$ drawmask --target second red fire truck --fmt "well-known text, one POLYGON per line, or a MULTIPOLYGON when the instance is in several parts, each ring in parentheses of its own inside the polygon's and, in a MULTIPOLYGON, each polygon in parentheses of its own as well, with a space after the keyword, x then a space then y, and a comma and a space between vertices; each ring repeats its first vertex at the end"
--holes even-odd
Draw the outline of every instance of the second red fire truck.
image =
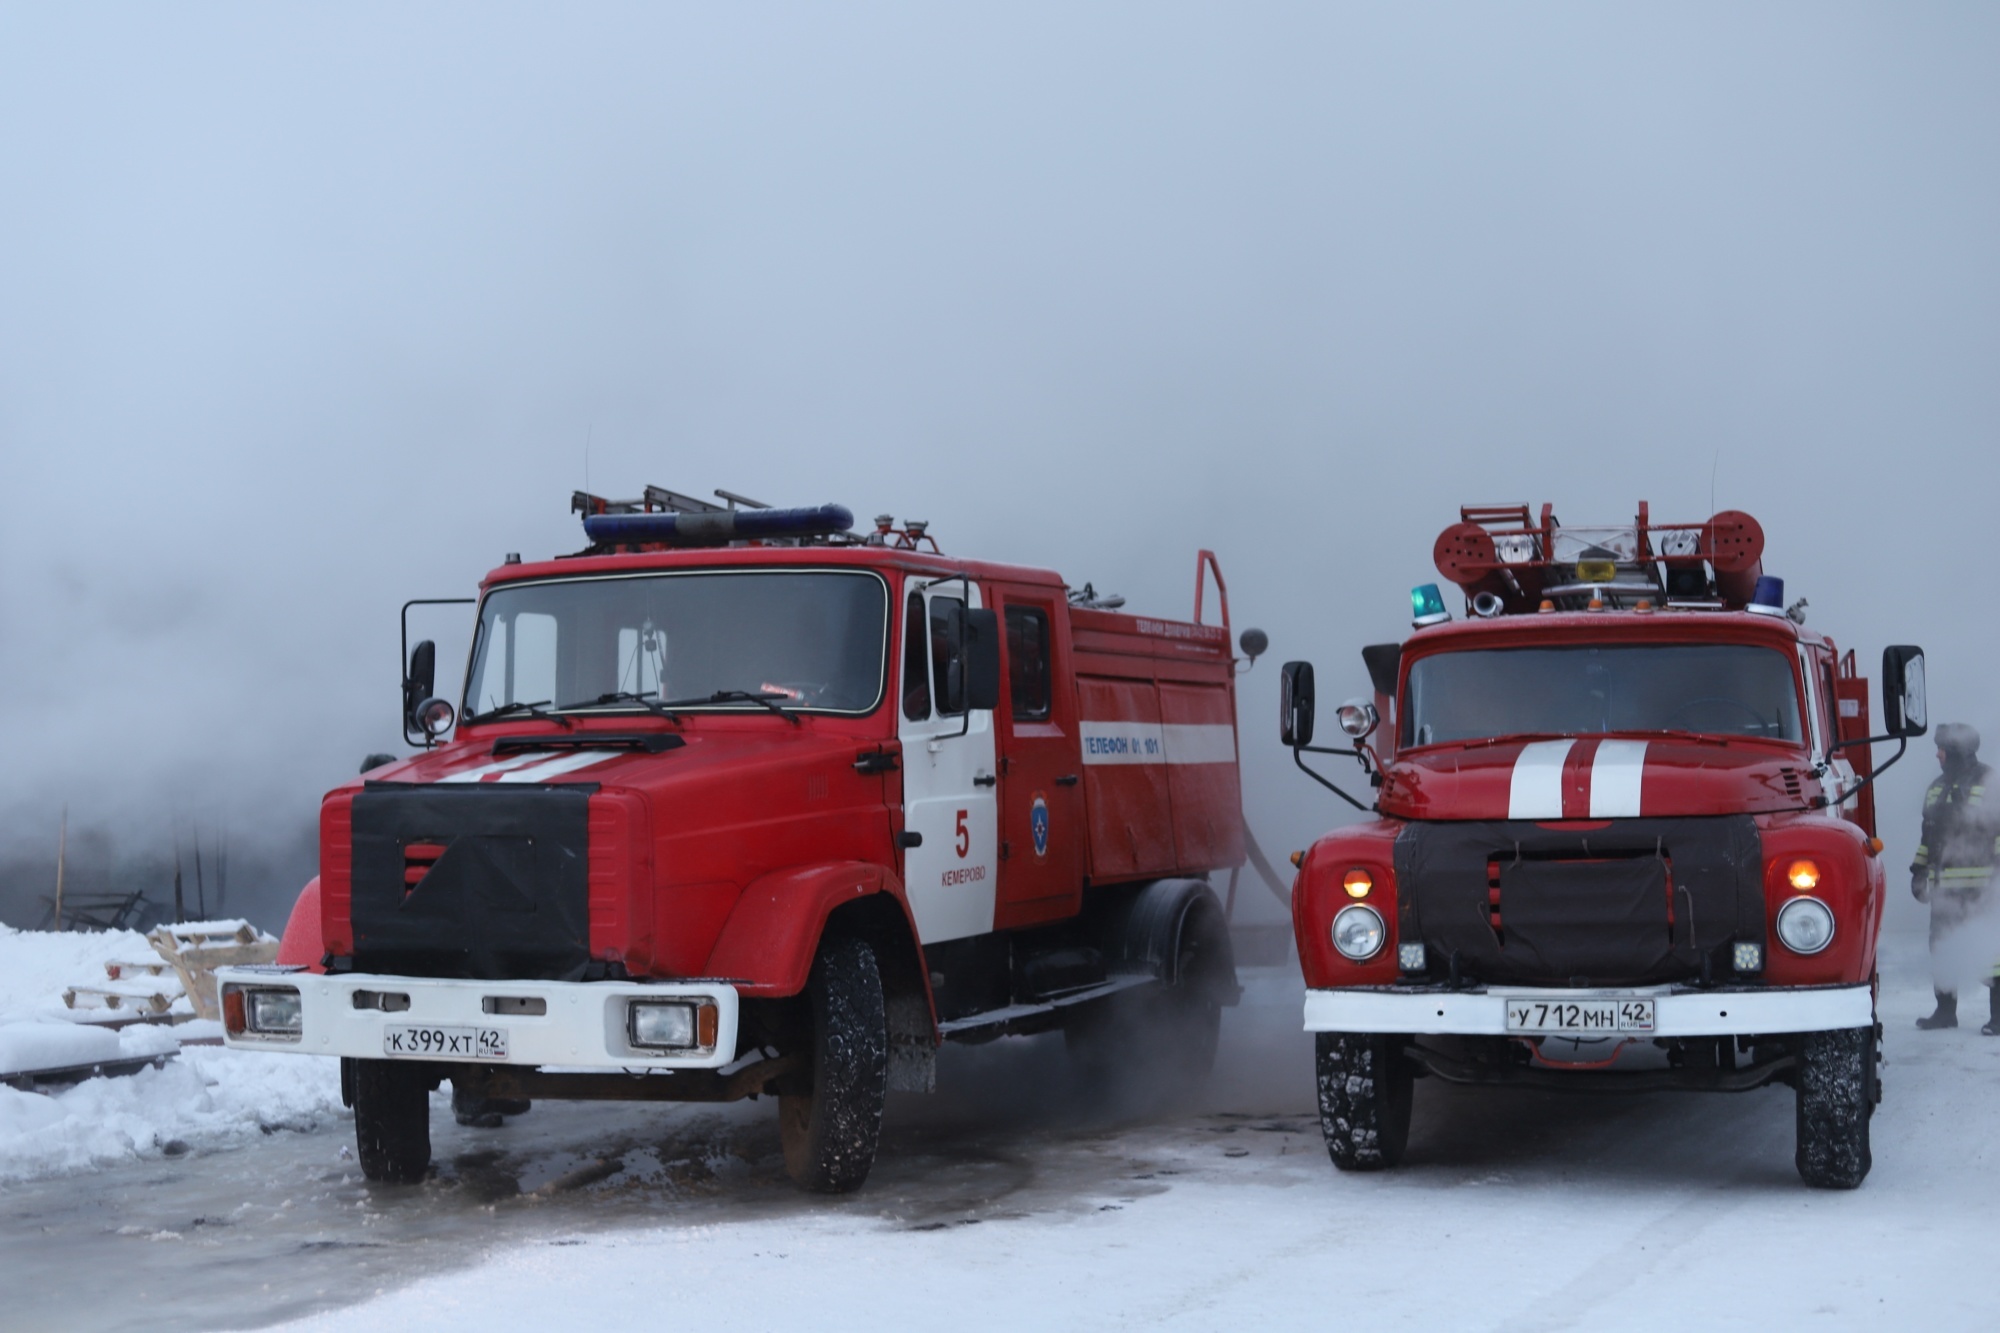
POLYGON ((1325 1137, 1336 1167, 1358 1171, 1394 1166, 1405 1152, 1415 1080, 1575 1089, 1752 1089, 1778 1080, 1796 1089, 1797 1171, 1812 1186, 1854 1188, 1870 1170, 1869 1120, 1879 1097, 1876 950, 1885 879, 1874 821, 1871 745, 1926 731, 1923 654, 1891 646, 1882 655, 1883 735, 1870 736, 1868 682, 1762 568, 1763 530, 1738 511, 1686 526, 1653 524, 1644 505, 1631 525, 1577 530, 1524 506, 1469 508, 1435 543, 1437 569, 1462 592, 1466 619, 1455 620, 1436 584, 1415 589, 1413 636, 1362 652, 1374 690, 1337 710, 1347 747, 1315 747, 1312 667, 1291 662, 1282 670, 1282 740, 1296 752, 1356 756, 1373 790, 1365 801, 1306 768, 1371 818, 1324 836, 1302 855, 1293 903, 1325 1137))
POLYGON ((1239 994, 1223 911, 1204 876, 1243 859, 1231 642, 1219 569, 1202 553, 1192 622, 1126 615, 1042 570, 948 557, 916 522, 855 535, 847 510, 724 507, 652 487, 635 502, 577 496, 590 546, 574 557, 502 565, 481 586, 470 666, 458 702, 435 696, 435 650, 418 644, 405 675, 406 732, 427 747, 327 793, 320 812, 320 874, 296 908, 279 969, 219 972, 229 1045, 341 1057, 364 1172, 375 1181, 419 1180, 430 1162, 428 1093, 443 1082, 484 1105, 562 1097, 697 1101, 775 1095, 786 1168, 805 1187, 836 1192, 861 1185, 873 1161, 886 1091, 932 1087, 938 1042, 1061 1029, 1086 1065, 1140 1059, 1171 1079, 1200 1077, 1213 1060, 1221 1009, 1239 994), (1200 623, 1205 573, 1216 585, 1220 625, 1200 623))

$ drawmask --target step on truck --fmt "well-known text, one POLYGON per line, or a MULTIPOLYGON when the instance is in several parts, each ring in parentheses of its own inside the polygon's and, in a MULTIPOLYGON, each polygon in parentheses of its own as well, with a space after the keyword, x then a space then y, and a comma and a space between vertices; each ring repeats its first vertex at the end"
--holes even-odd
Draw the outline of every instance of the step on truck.
POLYGON ((404 738, 421 752, 377 766, 325 795, 320 812, 320 874, 298 901, 277 966, 218 973, 230 1047, 339 1056, 365 1174, 374 1181, 420 1180, 430 1164, 429 1092, 450 1081, 456 1105, 518 1111, 537 1099, 729 1100, 775 1096, 785 1168, 805 1188, 839 1192, 860 1186, 874 1161, 886 1091, 931 1089, 939 1043, 1060 1030, 1085 1069, 1140 1065, 1169 1085, 1203 1077, 1214 1058, 1221 1009, 1239 996, 1224 913, 1205 875, 1243 860, 1232 650, 1220 568, 1200 553, 1193 622, 1133 616, 1043 570, 945 556, 924 524, 883 519, 858 535, 845 508, 775 510, 720 491, 726 507, 651 486, 638 501, 574 496, 590 544, 577 555, 495 568, 480 586, 468 670, 457 701, 437 695, 433 643, 405 644, 404 738), (1222 624, 1200 623, 1209 578, 1222 624))
POLYGON ((1315 684, 1309 663, 1289 662, 1281 671, 1281 737, 1300 767, 1368 816, 1321 838, 1295 860, 1294 927, 1306 982, 1305 1027, 1315 1035, 1320 1118, 1333 1163, 1344 1171, 1393 1167, 1405 1154, 1416 1080, 1588 1090, 1697 1089, 1740 1092, 1780 1081, 1796 1089, 1797 1169, 1808 1185, 1851 1189, 1870 1169, 1869 1119, 1880 1095, 1875 962, 1885 883, 1874 819, 1872 745, 1896 740, 1893 762, 1926 727, 1923 654, 1912 646, 1883 652, 1883 735, 1870 735, 1868 684, 1830 638, 1804 627, 1804 599, 1786 607, 1782 580, 1763 574, 1763 530, 1748 514, 1726 511, 1701 524, 1653 525, 1643 504, 1631 525, 1564 529, 1547 506, 1467 507, 1434 545, 1438 571, 1463 594, 1464 619, 1455 619, 1436 583, 1414 589, 1412 636, 1362 650, 1372 690, 1336 709, 1341 745, 1314 745, 1315 684), (1368 785, 1359 799, 1307 761, 1318 754, 1358 759, 1368 785))

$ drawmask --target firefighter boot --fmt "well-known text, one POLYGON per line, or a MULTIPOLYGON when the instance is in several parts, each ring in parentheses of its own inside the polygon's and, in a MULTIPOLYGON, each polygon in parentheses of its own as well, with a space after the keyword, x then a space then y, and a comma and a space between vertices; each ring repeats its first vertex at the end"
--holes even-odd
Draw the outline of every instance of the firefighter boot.
POLYGON ((1935 992, 1937 1003, 1936 1011, 1927 1017, 1919 1018, 1916 1024, 1918 1028, 1926 1030, 1953 1028, 1957 1027, 1957 997, 1955 992, 1940 991, 1935 992))
POLYGON ((1989 993, 1989 1021, 1980 1029, 1983 1035, 2000 1036, 2000 981, 1988 981, 1987 986, 1989 993))

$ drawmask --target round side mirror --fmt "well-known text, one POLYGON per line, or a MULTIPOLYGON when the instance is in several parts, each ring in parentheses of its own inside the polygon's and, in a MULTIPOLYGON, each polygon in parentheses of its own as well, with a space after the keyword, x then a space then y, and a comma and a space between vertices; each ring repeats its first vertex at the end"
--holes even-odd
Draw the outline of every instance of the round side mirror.
POLYGON ((433 740, 439 739, 450 730, 455 720, 455 709, 450 702, 440 697, 432 697, 421 703, 415 711, 415 721, 426 736, 433 740))
POLYGON ((1269 637, 1263 630, 1252 627, 1245 629, 1239 637, 1239 644, 1242 651, 1249 660, 1253 661, 1267 651, 1269 646, 1269 637))

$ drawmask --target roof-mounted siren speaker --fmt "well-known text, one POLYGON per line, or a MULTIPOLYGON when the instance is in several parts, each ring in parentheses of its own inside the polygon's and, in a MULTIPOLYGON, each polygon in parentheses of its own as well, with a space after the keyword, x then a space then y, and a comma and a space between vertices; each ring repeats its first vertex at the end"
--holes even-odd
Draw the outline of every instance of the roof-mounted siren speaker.
POLYGON ((765 540, 792 540, 830 536, 850 531, 854 521, 852 513, 843 506, 831 504, 807 508, 779 509, 738 509, 707 513, 658 513, 590 514, 583 519, 587 536, 597 545, 657 544, 673 547, 715 547, 738 541, 765 540))
POLYGON ((1505 610, 1505 602, 1498 594, 1490 591, 1480 591, 1471 598, 1471 609, 1474 616, 1481 619, 1489 619, 1501 616, 1505 610))
POLYGON ((1758 582, 1763 575, 1761 559, 1765 539, 1761 526, 1750 514, 1732 510, 1715 514, 1701 530, 1700 555, 1714 571, 1715 595, 1732 608, 1745 608, 1757 601, 1758 582))

